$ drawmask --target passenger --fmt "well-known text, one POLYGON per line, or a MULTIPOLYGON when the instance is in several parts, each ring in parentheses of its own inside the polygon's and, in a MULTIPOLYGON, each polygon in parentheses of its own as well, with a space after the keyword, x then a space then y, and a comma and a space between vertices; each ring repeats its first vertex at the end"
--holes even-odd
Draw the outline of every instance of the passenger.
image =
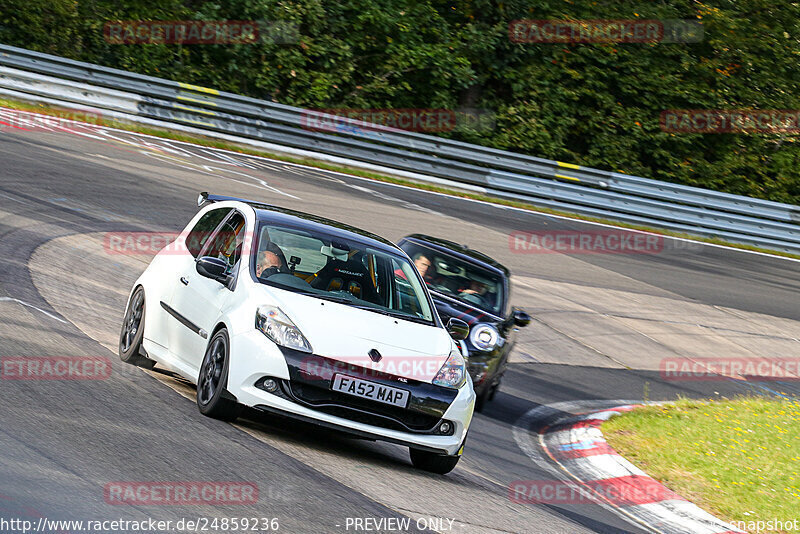
MULTIPOLYGON (((428 273, 432 264, 430 259, 424 253, 416 253, 413 258, 413 262, 422 278, 427 284, 433 278, 428 273)), ((408 280, 400 267, 394 271, 396 276, 404 280, 408 280)))

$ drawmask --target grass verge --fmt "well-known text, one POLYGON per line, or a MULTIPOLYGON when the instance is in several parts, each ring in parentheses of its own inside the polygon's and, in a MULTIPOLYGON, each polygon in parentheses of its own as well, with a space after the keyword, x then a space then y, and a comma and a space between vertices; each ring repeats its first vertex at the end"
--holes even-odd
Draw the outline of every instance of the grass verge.
MULTIPOLYGON (((792 521, 800 517, 800 401, 759 397, 740 397, 735 399, 715 401, 680 400, 674 404, 644 407, 612 419, 602 426, 603 434, 614 449, 660 482, 709 512, 726 521, 792 521)), ((762 532, 784 532, 780 530, 762 530, 762 532)))
MULTIPOLYGON (((640 225, 631 224, 608 219, 587 216, 536 206, 525 202, 515 201, 477 193, 434 185, 427 183, 366 171, 359 168, 333 164, 310 158, 296 157, 256 150, 248 146, 217 140, 213 138, 187 134, 172 130, 149 127, 134 122, 100 119, 97 124, 131 132, 144 134, 257 156, 348 174, 383 182, 407 186, 422 190, 430 191, 522 209, 533 212, 561 216, 581 221, 595 222, 628 229, 644 231, 667 236, 689 239, 696 241, 779 256, 800 259, 800 255, 738 243, 733 243, 717 238, 711 238, 640 225)), ((0 98, 0 107, 32 112, 55 116, 63 116, 66 109, 40 104, 36 104, 0 98)))

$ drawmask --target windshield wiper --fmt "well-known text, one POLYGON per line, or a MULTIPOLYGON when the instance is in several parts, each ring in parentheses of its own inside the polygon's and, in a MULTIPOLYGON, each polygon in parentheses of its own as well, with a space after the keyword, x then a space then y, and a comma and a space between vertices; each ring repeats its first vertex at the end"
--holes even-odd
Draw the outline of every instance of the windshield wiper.
POLYGON ((386 309, 372 307, 372 306, 353 304, 353 307, 374 312, 388 316, 401 319, 407 320, 424 324, 430 324, 431 322, 423 318, 402 313, 386 309))
POLYGON ((349 305, 354 305, 352 300, 342 297, 332 296, 321 294, 309 292, 308 295, 316 297, 322 299, 338 303, 349 305))
POLYGON ((373 312, 392 317, 407 320, 424 324, 431 324, 432 322, 420 317, 413 316, 383 308, 379 308, 363 304, 358 304, 353 300, 343 297, 322 294, 310 292, 304 292, 303 294, 342 304, 359 309, 373 312))

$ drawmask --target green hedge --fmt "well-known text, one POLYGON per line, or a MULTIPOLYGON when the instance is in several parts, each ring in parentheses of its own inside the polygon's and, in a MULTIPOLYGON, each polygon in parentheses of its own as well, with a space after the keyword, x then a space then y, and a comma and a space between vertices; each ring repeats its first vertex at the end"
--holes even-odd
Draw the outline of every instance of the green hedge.
POLYGON ((785 202, 800 204, 800 145, 791 134, 678 134, 661 131, 658 118, 664 109, 800 109, 800 3, 759 0, 635 2, 630 0, 448 1, 351 0, 343 4, 319 0, 133 1, 124 6, 112 0, 0 0, 0 42, 304 107, 488 109, 496 114, 495 128, 446 134, 463 140, 567 162, 785 202), (517 19, 690 19, 702 22, 705 38, 694 44, 516 44, 508 38, 508 23, 517 19), (112 45, 103 40, 103 24, 109 20, 269 20, 297 26, 299 35, 289 43, 265 42, 249 45, 112 45))

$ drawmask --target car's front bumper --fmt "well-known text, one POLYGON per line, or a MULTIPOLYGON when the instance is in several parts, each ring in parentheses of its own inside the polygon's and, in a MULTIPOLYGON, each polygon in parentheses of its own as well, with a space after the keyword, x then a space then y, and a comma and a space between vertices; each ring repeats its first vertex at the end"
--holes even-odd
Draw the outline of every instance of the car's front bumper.
MULTIPOLYGON (((266 412, 276 413, 331 428, 363 438, 385 441, 441 454, 454 455, 460 454, 473 413, 475 394, 469 379, 460 389, 441 392, 439 387, 424 383, 410 384, 392 383, 396 387, 408 388, 413 391, 410 406, 416 404, 415 414, 428 411, 428 421, 436 421, 429 429, 426 423, 410 428, 395 424, 371 424, 342 415, 363 411, 363 404, 356 398, 351 406, 345 406, 343 410, 331 410, 332 403, 324 402, 317 407, 293 394, 291 384, 304 386, 309 384, 299 374, 298 358, 319 358, 312 355, 282 351, 264 339, 260 332, 255 335, 249 333, 236 336, 232 341, 232 356, 227 390, 241 403, 266 412), (273 393, 268 392, 255 385, 265 377, 273 377, 281 383, 281 389, 273 393), (436 429, 440 420, 447 420, 455 426, 451 435, 436 434, 436 429)), ((382 381, 373 375, 366 379, 382 381)), ((419 417, 413 417, 414 422, 420 421, 419 417)), ((366 421, 379 421, 376 417, 366 421)), ((385 414, 375 414, 385 418, 385 414)))

